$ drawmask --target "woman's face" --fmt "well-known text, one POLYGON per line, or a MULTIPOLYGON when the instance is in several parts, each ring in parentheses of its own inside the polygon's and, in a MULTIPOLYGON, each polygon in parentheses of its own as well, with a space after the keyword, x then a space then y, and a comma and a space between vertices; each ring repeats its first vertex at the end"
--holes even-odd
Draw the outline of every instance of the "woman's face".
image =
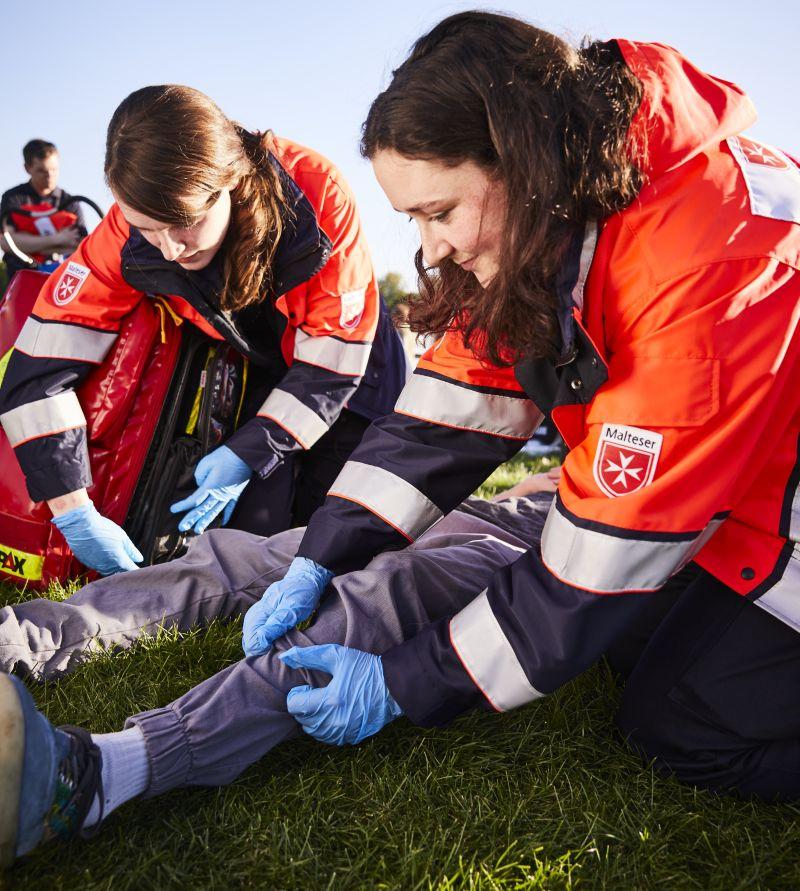
POLYGON ((392 150, 381 150, 375 156, 372 162, 376 178, 395 209, 408 215, 419 226, 424 260, 427 266, 438 266, 447 258, 473 273, 483 287, 487 286, 499 269, 502 236, 506 214, 506 191, 501 183, 472 161, 466 161, 452 167, 437 161, 408 158, 392 150))
POLYGON ((205 268, 217 253, 226 235, 231 215, 231 200, 229 190, 221 190, 219 198, 200 218, 194 225, 187 227, 170 226, 162 222, 157 221, 131 208, 117 198, 117 202, 124 217, 129 224, 139 230, 148 242, 158 248, 167 260, 176 262, 188 270, 199 270, 205 268))

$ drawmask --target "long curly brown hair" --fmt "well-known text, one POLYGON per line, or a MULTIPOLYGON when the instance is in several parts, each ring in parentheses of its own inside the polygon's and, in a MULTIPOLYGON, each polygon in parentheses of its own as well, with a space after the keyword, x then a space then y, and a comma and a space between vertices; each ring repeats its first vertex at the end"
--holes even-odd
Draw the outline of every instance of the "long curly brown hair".
POLYGON ((452 166, 471 160, 505 185, 508 205, 499 272, 484 289, 472 274, 446 258, 437 268, 425 268, 421 248, 415 258, 420 280, 420 298, 413 303, 409 321, 414 331, 440 334, 453 326, 462 332, 466 345, 493 364, 511 364, 523 357, 555 357, 560 348, 555 306, 555 278, 574 227, 619 211, 631 202, 642 188, 641 145, 631 152, 625 136, 641 100, 642 88, 612 45, 593 43, 579 51, 554 35, 514 18, 473 10, 448 17, 415 43, 408 57, 394 73, 390 85, 373 102, 363 126, 361 152, 367 159, 388 148, 408 158, 436 160, 452 166))
POLYGON ((252 133, 229 119, 209 97, 194 88, 177 85, 161 85, 142 88, 129 95, 116 109, 108 127, 104 175, 113 193, 135 210, 168 225, 185 227, 193 224, 216 202, 222 189, 231 189, 232 217, 223 246, 224 282, 219 298, 221 308, 235 311, 264 298, 272 282, 272 264, 287 211, 279 176, 269 160, 272 133, 252 133))

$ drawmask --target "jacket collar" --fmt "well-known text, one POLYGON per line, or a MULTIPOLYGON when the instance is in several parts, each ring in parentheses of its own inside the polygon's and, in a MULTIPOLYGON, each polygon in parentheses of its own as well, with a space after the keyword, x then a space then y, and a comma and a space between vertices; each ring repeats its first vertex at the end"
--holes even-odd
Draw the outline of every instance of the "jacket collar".
POLYGON ((515 365, 515 376, 525 391, 541 411, 548 413, 557 406, 571 404, 586 404, 591 401, 599 388, 608 378, 606 364, 581 323, 584 298, 584 290, 596 247, 599 231, 597 221, 590 221, 585 227, 576 229, 572 236, 555 284, 557 299, 556 313, 561 337, 561 350, 558 359, 524 359, 515 365))

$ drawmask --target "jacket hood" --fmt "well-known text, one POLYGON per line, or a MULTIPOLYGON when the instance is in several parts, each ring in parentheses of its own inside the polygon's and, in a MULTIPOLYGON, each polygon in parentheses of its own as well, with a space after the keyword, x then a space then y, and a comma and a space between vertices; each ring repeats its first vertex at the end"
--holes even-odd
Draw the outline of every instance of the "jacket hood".
POLYGON ((747 95, 736 85, 703 72, 668 45, 617 40, 619 48, 628 66, 645 88, 642 102, 630 128, 631 145, 641 169, 650 179, 667 172, 720 143, 723 139, 740 133, 756 121, 756 110, 747 95))

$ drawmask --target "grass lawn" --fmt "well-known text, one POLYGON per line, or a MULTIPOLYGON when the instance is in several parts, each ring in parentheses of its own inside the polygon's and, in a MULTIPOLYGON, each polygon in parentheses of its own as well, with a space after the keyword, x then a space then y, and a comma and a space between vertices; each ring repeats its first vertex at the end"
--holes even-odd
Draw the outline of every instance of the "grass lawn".
MULTIPOLYGON (((442 730, 421 731, 401 719, 361 746, 338 750, 307 740, 280 746, 228 788, 178 790, 157 800, 132 802, 110 817, 95 839, 43 848, 7 874, 7 887, 18 889, 83 889, 386 888, 410 889, 651 888, 800 888, 800 806, 771 806, 713 796, 657 777, 615 737, 612 719, 618 692, 607 670, 600 665, 547 699, 503 716, 471 715, 442 730)), ((69 678, 32 689, 38 702, 53 722, 79 724, 100 731, 116 730, 129 713, 166 704, 193 684, 240 658, 239 621, 180 636, 165 631, 121 654, 99 654, 69 678)), ((521 477, 527 468, 519 459, 496 472, 481 491, 488 495, 521 477)), ((0 588, 0 605, 18 599, 18 592, 0 588)))

